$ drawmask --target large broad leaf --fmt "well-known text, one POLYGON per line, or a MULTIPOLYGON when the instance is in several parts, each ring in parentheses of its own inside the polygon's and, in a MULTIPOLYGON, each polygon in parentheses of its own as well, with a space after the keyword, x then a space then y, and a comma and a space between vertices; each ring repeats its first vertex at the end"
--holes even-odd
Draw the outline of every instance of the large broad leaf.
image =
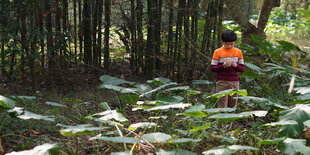
POLYGON ((132 144, 138 142, 140 142, 140 140, 135 138, 129 137, 109 137, 101 136, 98 136, 90 138, 90 140, 100 140, 107 141, 115 143, 128 143, 132 144))
POLYGON ((151 143, 165 143, 172 138, 171 136, 164 133, 158 132, 154 133, 146 134, 142 135, 141 139, 142 138, 147 141, 151 143))
POLYGON ((256 71, 259 75, 263 74, 262 69, 259 67, 251 63, 246 62, 245 65, 246 67, 251 69, 252 70, 256 71))
POLYGON ((59 153, 59 148, 58 144, 50 144, 46 143, 44 144, 43 144, 39 146, 37 146, 31 150, 27 150, 18 152, 12 152, 5 155, 58 155, 59 153))
POLYGON ((228 147, 222 146, 218 147, 211 150, 210 150, 203 152, 203 154, 210 155, 228 155, 233 154, 240 150, 258 150, 258 148, 256 148, 249 146, 233 145, 229 146, 226 146, 228 147))
POLYGON ((224 112, 232 112, 236 110, 236 108, 209 108, 211 109, 207 109, 203 110, 203 111, 211 113, 224 112))
POLYGON ((185 150, 180 149, 176 149, 171 151, 167 151, 160 149, 158 150, 156 150, 156 155, 197 155, 196 153, 185 150))
POLYGON ((178 93, 189 90, 189 86, 178 86, 180 87, 175 87, 167 89, 166 90, 166 91, 174 93, 178 93))
POLYGON ((297 93, 304 94, 309 94, 310 92, 310 87, 297 87, 293 89, 297 91, 297 93))
POLYGON ((194 80, 193 79, 192 84, 195 85, 208 84, 213 84, 213 82, 206 80, 194 80))
POLYGON ((283 153, 290 155, 295 155, 297 153, 301 153, 305 155, 309 155, 310 153, 310 147, 307 147, 306 144, 306 140, 304 139, 297 139, 287 138, 286 141, 285 139, 281 145, 279 145, 279 150, 283 153))
POLYGON ((267 113, 267 111, 251 111, 249 112, 245 112, 237 114, 226 113, 220 114, 216 114, 209 117, 210 118, 218 119, 227 120, 227 121, 230 120, 235 120, 245 118, 253 115, 259 117, 264 117, 267 113))
POLYGON ((149 80, 146 82, 154 84, 155 85, 160 86, 168 83, 172 81, 171 80, 166 78, 161 77, 157 77, 159 78, 156 78, 152 80, 149 80))
POLYGON ((202 152, 202 154, 207 155, 229 155, 233 154, 237 152, 237 150, 232 150, 228 148, 225 146, 218 146, 220 147, 213 148, 213 149, 202 152))
POLYGON ((287 137, 280 137, 282 138, 271 139, 267 139, 259 141, 258 143, 259 147, 261 145, 270 145, 277 144, 284 141, 286 138, 287 137))
POLYGON ((105 121, 111 120, 114 119, 114 120, 122 122, 127 121, 127 119, 120 113, 119 113, 115 110, 109 110, 99 113, 93 115, 97 115, 104 116, 99 118, 99 119, 105 121))
POLYGON ((189 107, 191 108, 186 109, 185 112, 201 111, 203 111, 205 109, 205 105, 201 104, 194 104, 196 105, 189 107))
POLYGON ((295 125, 286 125, 282 126, 280 130, 280 134, 281 136, 292 137, 296 135, 298 135, 304 130, 304 126, 303 122, 304 122, 310 119, 310 106, 308 105, 296 105, 296 106, 290 109, 284 111, 280 113, 280 116, 279 120, 282 121, 287 121, 292 120, 297 122, 299 124, 295 125))
POLYGON ((296 121, 292 120, 286 120, 288 121, 283 120, 283 121, 268 123, 264 124, 264 126, 271 126, 286 125, 298 125, 298 123, 296 121))
POLYGON ((187 138, 180 138, 176 139, 172 139, 172 142, 168 142, 171 143, 175 144, 190 143, 194 143, 195 142, 196 143, 201 141, 201 139, 197 139, 187 138))
POLYGON ((124 95, 120 96, 120 98, 126 100, 126 103, 129 104, 136 104, 139 100, 139 96, 137 95, 124 95))
POLYGON ((15 113, 15 116, 16 114, 18 118, 26 120, 30 119, 43 120, 49 121, 53 121, 55 120, 54 117, 50 116, 45 116, 37 114, 24 110, 23 109, 23 108, 16 107, 14 109, 7 111, 11 113, 15 113))
POLYGON ((232 96, 236 93, 239 95, 243 96, 247 96, 247 91, 243 89, 241 90, 231 89, 227 89, 229 90, 225 90, 214 94, 207 97, 208 98, 213 97, 218 98, 222 97, 226 95, 232 96))
POLYGON ((15 105, 15 101, 12 100, 8 98, 1 95, 0 96, 0 110, 3 109, 12 109, 15 105))
POLYGON ((54 102, 46 101, 45 104, 58 107, 65 107, 65 108, 68 106, 54 102))
POLYGON ((113 85, 109 85, 111 84, 107 85, 103 84, 99 86, 99 88, 103 88, 110 89, 116 91, 117 91, 124 94, 127 93, 138 94, 138 89, 134 88, 129 88, 113 85))
POLYGON ((59 124, 55 125, 58 126, 64 127, 65 128, 60 130, 60 131, 63 136, 68 136, 85 135, 93 135, 94 133, 94 131, 106 129, 108 127, 92 127, 92 124, 85 124, 74 126, 70 126, 59 124))
POLYGON ((140 96, 141 97, 145 96, 160 90, 168 86, 172 85, 176 85, 178 83, 174 82, 170 82, 172 83, 168 83, 160 86, 154 89, 147 92, 142 93, 140 96))
POLYGON ((159 95, 156 99, 157 101, 162 103, 165 104, 173 104, 180 103, 184 98, 180 96, 169 96, 159 95))
POLYGON ((134 83, 135 82, 131 82, 121 79, 117 79, 119 78, 112 77, 108 75, 104 75, 100 77, 100 79, 103 83, 105 85, 114 85, 116 86, 122 84, 128 84, 133 85, 134 83))
POLYGON ((132 124, 127 128, 130 130, 134 130, 138 128, 149 128, 153 127, 157 125, 156 123, 148 122, 140 122, 138 123, 132 124))
POLYGON ((213 124, 211 123, 207 123, 207 124, 197 127, 191 130, 192 132, 196 132, 207 129, 208 128, 213 124))
POLYGON ((146 111, 161 110, 175 108, 183 109, 189 106, 191 106, 191 104, 188 104, 180 103, 178 104, 165 105, 161 105, 148 109, 146 109, 146 111))
POLYGON ((201 111, 190 111, 192 112, 181 113, 176 115, 184 115, 192 117, 198 117, 202 118, 203 117, 207 117, 207 114, 201 111))
POLYGON ((310 120, 308 120, 302 123, 306 126, 304 127, 306 127, 310 128, 310 120))

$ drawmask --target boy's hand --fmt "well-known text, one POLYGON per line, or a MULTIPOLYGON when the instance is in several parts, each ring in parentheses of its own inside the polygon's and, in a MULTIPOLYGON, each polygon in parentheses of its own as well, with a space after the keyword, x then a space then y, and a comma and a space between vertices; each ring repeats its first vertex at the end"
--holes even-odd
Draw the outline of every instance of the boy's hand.
POLYGON ((235 62, 231 62, 231 66, 235 68, 237 67, 237 63, 235 62))
POLYGON ((223 63, 223 67, 226 68, 230 67, 231 65, 231 61, 227 61, 223 63))

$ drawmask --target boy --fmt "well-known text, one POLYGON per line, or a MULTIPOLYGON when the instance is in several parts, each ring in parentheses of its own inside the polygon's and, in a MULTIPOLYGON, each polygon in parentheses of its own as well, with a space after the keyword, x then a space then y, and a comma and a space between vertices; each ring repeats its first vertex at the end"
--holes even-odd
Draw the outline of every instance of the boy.
MULTIPOLYGON (((211 63, 211 67, 210 67, 212 72, 216 72, 216 81, 217 79, 216 86, 216 92, 219 92, 224 90, 233 89, 239 89, 239 76, 238 72, 244 72, 245 68, 243 57, 242 53, 240 49, 234 47, 237 36, 232 30, 227 30, 223 32, 221 36, 221 40, 223 45, 222 47, 215 50, 212 59, 211 63)), ((231 97, 227 95, 223 97, 220 98, 218 102, 218 108, 224 108, 228 107, 231 108, 235 107, 237 103, 237 99, 233 99, 233 97, 237 97, 238 95, 239 94, 235 94, 231 97)))

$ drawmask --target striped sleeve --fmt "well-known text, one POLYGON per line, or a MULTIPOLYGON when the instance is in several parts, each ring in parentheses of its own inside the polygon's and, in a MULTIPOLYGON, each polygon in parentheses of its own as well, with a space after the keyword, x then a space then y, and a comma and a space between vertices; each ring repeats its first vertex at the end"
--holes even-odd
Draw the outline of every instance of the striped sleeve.
POLYGON ((218 52, 215 51, 212 58, 211 63, 211 65, 218 65, 220 57, 219 58, 218 52))
POLYGON ((244 65, 245 64, 244 61, 243 56, 241 51, 240 49, 238 56, 238 63, 244 65))

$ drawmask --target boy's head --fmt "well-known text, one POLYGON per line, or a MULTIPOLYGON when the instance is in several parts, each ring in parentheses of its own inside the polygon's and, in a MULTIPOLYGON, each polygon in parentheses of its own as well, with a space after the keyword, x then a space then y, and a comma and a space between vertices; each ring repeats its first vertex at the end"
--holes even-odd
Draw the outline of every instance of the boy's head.
POLYGON ((222 33, 221 38, 223 44, 225 48, 229 49, 234 47, 235 42, 237 38, 236 32, 235 34, 232 30, 227 30, 222 33))

